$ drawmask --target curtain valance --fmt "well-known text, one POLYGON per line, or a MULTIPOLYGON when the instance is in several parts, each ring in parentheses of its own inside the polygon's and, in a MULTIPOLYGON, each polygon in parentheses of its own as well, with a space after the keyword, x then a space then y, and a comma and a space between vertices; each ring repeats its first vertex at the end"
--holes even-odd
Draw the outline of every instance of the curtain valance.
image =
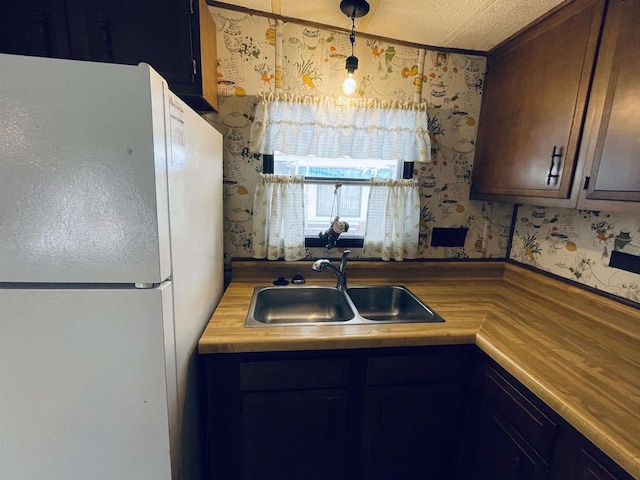
POLYGON ((430 161, 430 141, 428 133, 428 123, 427 104, 407 102, 384 101, 373 99, 360 99, 321 97, 298 97, 290 95, 273 93, 261 93, 251 129, 250 148, 254 153, 271 154, 275 151, 299 155, 313 155, 334 158, 345 156, 362 159, 370 158, 390 160, 397 159, 408 161, 430 161))

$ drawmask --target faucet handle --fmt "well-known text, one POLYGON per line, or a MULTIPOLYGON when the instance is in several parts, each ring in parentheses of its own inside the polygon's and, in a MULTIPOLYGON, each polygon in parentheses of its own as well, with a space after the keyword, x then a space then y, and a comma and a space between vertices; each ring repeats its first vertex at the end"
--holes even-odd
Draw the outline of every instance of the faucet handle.
POLYGON ((346 281, 347 261, 347 256, 352 252, 349 250, 344 250, 342 256, 340 264, 340 271, 344 276, 346 281))

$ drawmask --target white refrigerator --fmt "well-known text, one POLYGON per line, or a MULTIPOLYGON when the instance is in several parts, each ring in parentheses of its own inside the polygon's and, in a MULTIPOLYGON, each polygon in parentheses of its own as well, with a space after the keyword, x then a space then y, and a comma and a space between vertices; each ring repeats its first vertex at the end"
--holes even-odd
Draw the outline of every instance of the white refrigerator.
POLYGON ((196 343, 223 293, 222 178, 222 136, 169 90, 165 81, 147 65, 130 66, 0 55, 0 480, 176 480, 200 479, 204 422, 201 413, 196 343))

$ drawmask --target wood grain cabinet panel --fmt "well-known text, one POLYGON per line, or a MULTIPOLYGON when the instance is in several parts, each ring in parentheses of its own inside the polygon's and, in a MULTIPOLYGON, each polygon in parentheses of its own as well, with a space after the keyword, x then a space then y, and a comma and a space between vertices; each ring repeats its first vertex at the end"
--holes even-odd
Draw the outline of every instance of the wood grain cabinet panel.
POLYGON ((208 399, 208 480, 290 479, 408 480, 415 479, 453 480, 455 475, 471 354, 470 346, 459 345, 451 347, 401 348, 295 352, 278 352, 269 354, 211 355, 206 357, 208 399))
POLYGON ((509 196, 540 197, 563 199, 569 198, 586 103, 590 78, 604 6, 604 0, 578 0, 490 53, 487 60, 487 72, 483 96, 473 171, 472 198, 509 196))
POLYGON ((9 54, 61 58, 71 58, 71 46, 69 42, 66 4, 64 0, 45 0, 11 1, 7 0, 0 3, 0 52, 9 54))
POLYGON ((634 478, 626 472, 572 427, 567 426, 561 430, 556 443, 549 476, 549 480, 630 480, 634 478))
POLYGON ((360 478, 370 480, 411 480, 436 479, 441 480, 454 479, 460 439, 460 427, 463 409, 464 387, 463 383, 445 382, 446 383, 381 386, 367 387, 365 395, 362 462, 362 474, 360 478))
POLYGON ((466 424, 465 441, 462 451, 460 479, 479 480, 541 480, 547 478, 548 470, 548 462, 556 431, 556 425, 501 374, 487 363, 480 359, 474 368, 471 384, 466 424))
POLYGON ((314 389, 267 392, 247 392, 242 394, 242 480, 278 479, 283 480, 307 480, 346 479, 348 395, 345 389, 321 390, 314 389))
MULTIPOLYGON (((640 57, 637 53, 640 42, 640 2, 632 0, 611 0, 608 7, 598 57, 590 100, 590 109, 583 146, 587 163, 585 173, 588 178, 583 199, 592 200, 640 201, 640 108, 640 57)), ((589 202, 582 202, 585 208, 589 207, 589 202)))
POLYGON ((166 79, 171 90, 197 111, 212 111, 217 109, 217 58, 215 25, 204 0, 164 0, 159 2, 150 0, 50 0, 23 0, 15 2, 7 1, 0 3, 0 52, 4 53, 133 65, 143 62, 148 63, 166 79))
POLYGON ((476 359, 470 387, 463 444, 458 480, 632 480, 631 476, 586 438, 493 361, 484 354, 479 354, 476 359))
POLYGON ((471 198, 528 204, 611 211, 637 211, 640 198, 640 113, 636 107, 640 101, 640 60, 636 52, 640 39, 640 3, 633 0, 575 0, 489 53, 474 165, 471 198))
POLYGON ((483 352, 470 345, 205 355, 208 408, 207 480, 269 479, 430 480, 631 480, 631 476, 483 352))

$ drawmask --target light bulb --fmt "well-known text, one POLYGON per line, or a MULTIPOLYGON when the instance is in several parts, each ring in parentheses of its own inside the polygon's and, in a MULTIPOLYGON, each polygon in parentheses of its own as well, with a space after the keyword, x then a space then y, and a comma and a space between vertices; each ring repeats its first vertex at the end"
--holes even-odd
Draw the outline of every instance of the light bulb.
POLYGON ((353 77, 353 73, 350 72, 347 77, 343 83, 342 87, 343 91, 346 95, 350 95, 354 93, 356 89, 356 82, 354 78, 353 77))

